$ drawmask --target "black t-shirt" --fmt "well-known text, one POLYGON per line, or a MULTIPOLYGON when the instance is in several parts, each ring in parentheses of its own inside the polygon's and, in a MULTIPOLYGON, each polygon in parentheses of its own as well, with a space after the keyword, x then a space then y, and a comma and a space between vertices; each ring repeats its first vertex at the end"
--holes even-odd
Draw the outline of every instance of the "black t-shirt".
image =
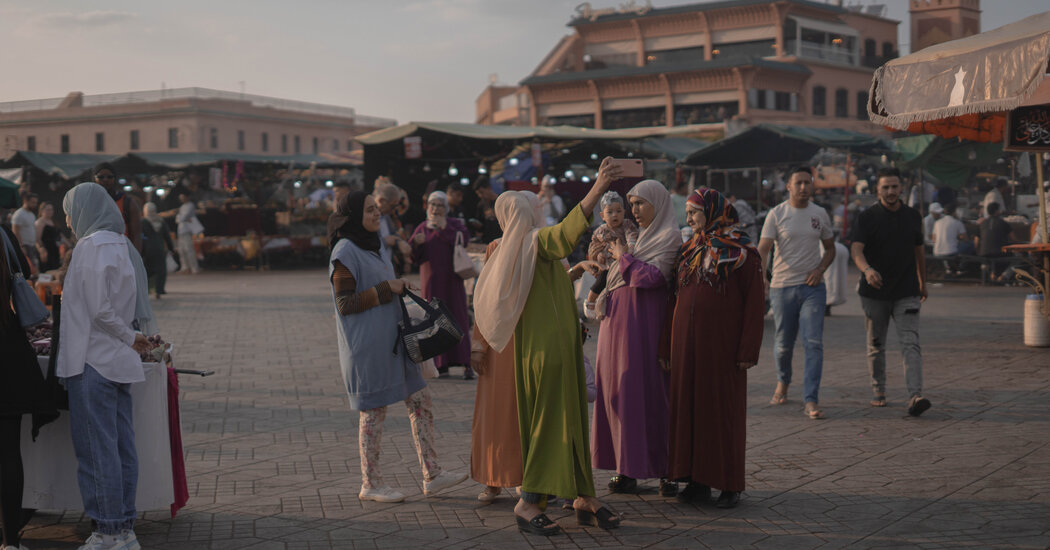
POLYGON ((999 216, 992 216, 984 219, 979 226, 979 249, 978 254, 981 256, 1000 256, 1004 254, 1002 248, 1009 244, 1009 237, 1012 230, 1011 226, 999 216))
POLYGON ((862 275, 858 292, 861 296, 881 300, 895 300, 920 295, 914 247, 923 245, 922 218, 918 211, 903 204, 897 211, 890 211, 878 203, 860 214, 854 228, 852 241, 864 243, 863 253, 867 261, 881 276, 883 283, 881 290, 871 287, 862 275))

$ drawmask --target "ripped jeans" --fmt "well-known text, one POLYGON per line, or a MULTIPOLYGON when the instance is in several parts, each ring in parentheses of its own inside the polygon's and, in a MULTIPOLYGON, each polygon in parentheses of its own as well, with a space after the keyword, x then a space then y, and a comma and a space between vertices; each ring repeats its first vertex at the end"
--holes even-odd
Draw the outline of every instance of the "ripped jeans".
POLYGON ((921 307, 921 300, 918 296, 899 299, 894 301, 873 299, 861 296, 862 306, 866 318, 867 346, 867 356, 873 391, 880 394, 885 393, 885 378, 886 362, 885 351, 889 320, 893 319, 902 353, 906 387, 910 398, 922 394, 922 358, 919 337, 919 315, 921 307))
POLYGON ((792 359, 794 347, 797 336, 801 332, 805 355, 805 362, 803 396, 805 403, 817 403, 822 373, 823 355, 822 337, 826 300, 826 285, 822 283, 816 286, 798 285, 780 288, 770 288, 770 300, 775 322, 775 338, 774 349, 775 361, 778 373, 778 381, 786 385, 791 383, 792 375, 792 359))

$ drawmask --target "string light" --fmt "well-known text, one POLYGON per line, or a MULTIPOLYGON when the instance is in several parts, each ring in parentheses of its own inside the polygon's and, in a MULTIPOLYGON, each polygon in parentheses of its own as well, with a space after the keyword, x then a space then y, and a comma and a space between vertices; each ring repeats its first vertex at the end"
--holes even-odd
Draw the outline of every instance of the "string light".
POLYGON ((448 169, 448 175, 450 176, 454 176, 458 175, 458 171, 459 172, 454 163, 451 163, 448 169))

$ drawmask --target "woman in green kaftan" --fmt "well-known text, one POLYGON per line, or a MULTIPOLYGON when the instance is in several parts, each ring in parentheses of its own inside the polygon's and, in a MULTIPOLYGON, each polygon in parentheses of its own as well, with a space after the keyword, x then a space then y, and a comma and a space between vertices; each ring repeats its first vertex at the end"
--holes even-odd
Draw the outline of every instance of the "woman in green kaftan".
POLYGON ((610 529, 618 526, 620 520, 596 499, 590 459, 586 394, 581 333, 573 289, 562 261, 574 248, 589 224, 594 205, 622 171, 607 158, 603 161, 594 185, 582 202, 555 226, 542 228, 539 200, 530 192, 506 192, 497 199, 495 211, 504 232, 502 243, 481 272, 475 293, 476 326, 494 350, 501 351, 514 336, 515 376, 523 464, 522 499, 514 509, 520 530, 541 535, 557 534, 561 529, 543 513, 547 494, 573 498, 578 523, 610 529))

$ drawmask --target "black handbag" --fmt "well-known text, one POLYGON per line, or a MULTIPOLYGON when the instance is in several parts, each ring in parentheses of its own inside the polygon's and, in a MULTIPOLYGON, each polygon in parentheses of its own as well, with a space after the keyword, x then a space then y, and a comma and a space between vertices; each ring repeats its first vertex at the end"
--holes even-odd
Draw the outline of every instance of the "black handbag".
POLYGON ((392 353, 397 354, 399 345, 403 345, 410 359, 417 364, 441 354, 455 347, 463 337, 463 331, 456 323, 451 313, 439 299, 433 297, 429 303, 406 289, 399 301, 402 311, 402 318, 398 327, 398 338, 392 353), (415 321, 411 318, 405 305, 406 297, 412 300, 424 310, 424 317, 415 321))
POLYGON ((26 329, 32 328, 46 321, 50 314, 46 307, 26 281, 20 267, 19 261, 12 242, 8 238, 6 232, 0 229, 0 233, 8 260, 11 279, 11 297, 19 323, 26 329))

